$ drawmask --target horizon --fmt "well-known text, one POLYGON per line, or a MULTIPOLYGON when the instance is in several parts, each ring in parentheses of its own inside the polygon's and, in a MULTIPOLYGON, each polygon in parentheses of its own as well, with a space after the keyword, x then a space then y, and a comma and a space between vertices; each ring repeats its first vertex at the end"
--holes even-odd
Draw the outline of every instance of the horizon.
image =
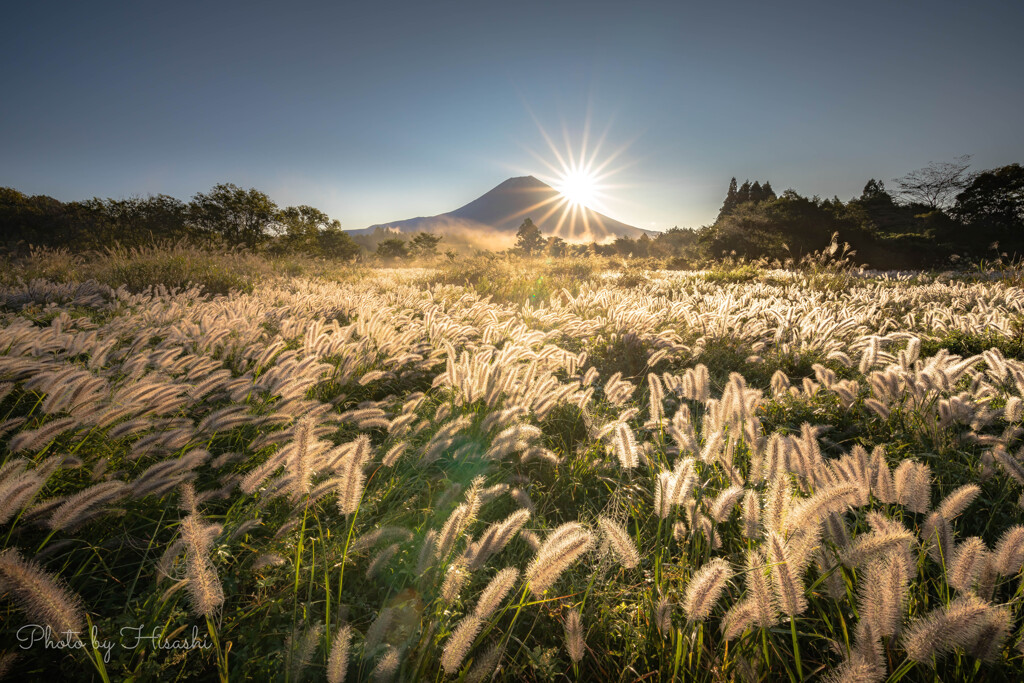
POLYGON ((243 14, 221 7, 188 12, 188 6, 96 8, 73 5, 17 8, 1 53, 13 68, 5 79, 9 105, 0 115, 7 150, 0 162, 0 185, 65 201, 165 194, 185 200, 223 181, 264 191, 282 205, 310 204, 339 220, 346 231, 452 211, 511 177, 532 175, 550 184, 558 154, 575 160, 586 147, 596 165, 606 162, 602 205, 591 207, 618 221, 643 229, 694 228, 714 222, 730 177, 769 180, 779 192, 791 188, 804 195, 856 197, 870 177, 887 182, 920 167, 971 153, 973 171, 1021 161, 1024 150, 1015 115, 1024 104, 1024 77, 1016 67, 1013 33, 1024 17, 1024 8, 996 4, 930 6, 926 16, 910 6, 866 5, 856 15, 799 2, 782 10, 747 3, 726 11, 647 2, 626 8, 605 4, 497 7, 442 3, 384 8, 317 6, 287 13, 268 5, 246 5, 243 14))

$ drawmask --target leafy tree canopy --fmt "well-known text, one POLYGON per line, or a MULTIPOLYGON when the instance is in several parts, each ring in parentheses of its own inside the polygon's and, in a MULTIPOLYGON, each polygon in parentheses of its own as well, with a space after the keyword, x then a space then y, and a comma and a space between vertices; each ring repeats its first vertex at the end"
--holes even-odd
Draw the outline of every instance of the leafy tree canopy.
POLYGON ((533 223, 531 218, 526 218, 517 231, 516 236, 516 248, 527 254, 532 254, 539 253, 544 247, 546 242, 539 228, 533 223))

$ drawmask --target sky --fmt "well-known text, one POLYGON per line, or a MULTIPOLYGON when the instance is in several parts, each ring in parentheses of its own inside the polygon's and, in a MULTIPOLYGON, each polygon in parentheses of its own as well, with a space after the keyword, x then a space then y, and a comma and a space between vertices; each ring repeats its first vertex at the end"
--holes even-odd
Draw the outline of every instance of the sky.
POLYGON ((128 3, 24 2, 6 9, 0 32, 0 186, 71 200, 166 193, 185 200, 224 181, 265 191, 280 205, 310 204, 351 228, 455 210, 513 175, 551 176, 557 153, 578 153, 585 138, 595 164, 604 163, 600 209, 615 219, 643 228, 697 227, 714 221, 730 178, 770 180, 775 189, 850 199, 873 177, 888 181, 927 164, 971 153, 975 171, 1024 161, 1024 73, 1019 44, 1024 2, 642 2, 489 2, 152 2, 137 0, 128 3))

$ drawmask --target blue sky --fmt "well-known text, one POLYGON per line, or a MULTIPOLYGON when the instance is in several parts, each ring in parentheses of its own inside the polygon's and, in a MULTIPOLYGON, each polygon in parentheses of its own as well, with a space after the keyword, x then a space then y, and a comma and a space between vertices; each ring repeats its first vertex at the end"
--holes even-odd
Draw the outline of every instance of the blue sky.
POLYGON ((719 3, 647 2, 437 2, 321 3, 24 3, 6 10, 1 32, 0 185, 66 200, 166 193, 185 199, 222 181, 262 189, 282 205, 311 203, 350 228, 455 209, 512 175, 550 173, 534 154, 554 162, 542 129, 564 150, 563 127, 577 148, 589 119, 592 141, 606 133, 598 159, 617 151, 603 204, 610 216, 644 228, 695 227, 714 220, 730 177, 770 180, 775 188, 850 199, 870 177, 888 180, 931 162, 971 153, 976 170, 1024 161, 1024 71, 1018 46, 1024 2, 719 3))

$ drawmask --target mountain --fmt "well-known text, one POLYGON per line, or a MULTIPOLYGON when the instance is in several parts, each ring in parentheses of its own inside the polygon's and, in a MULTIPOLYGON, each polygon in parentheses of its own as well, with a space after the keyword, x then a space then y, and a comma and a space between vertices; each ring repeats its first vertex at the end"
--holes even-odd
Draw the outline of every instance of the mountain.
POLYGON ((480 197, 453 211, 431 217, 419 217, 374 225, 361 230, 349 231, 353 234, 369 234, 382 230, 408 234, 422 231, 450 235, 457 235, 490 246, 503 248, 513 241, 517 230, 526 218, 530 218, 545 236, 555 235, 569 242, 608 242, 620 236, 636 237, 654 233, 622 223, 585 207, 572 210, 557 190, 532 176, 509 178, 480 197))

